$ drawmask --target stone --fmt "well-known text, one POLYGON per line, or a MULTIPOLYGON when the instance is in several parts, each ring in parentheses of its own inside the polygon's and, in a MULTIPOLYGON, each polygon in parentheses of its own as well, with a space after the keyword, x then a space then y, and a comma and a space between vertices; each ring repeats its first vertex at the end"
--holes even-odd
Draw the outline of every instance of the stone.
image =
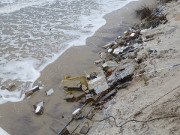
POLYGON ((110 48, 118 43, 114 42, 111 42, 113 43, 110 43, 101 47, 104 49, 110 48))
POLYGON ((51 89, 47 91, 46 90, 46 95, 49 96, 53 94, 55 92, 53 91, 55 90, 51 89))
POLYGON ((38 104, 34 105, 35 110, 35 114, 40 115, 42 115, 44 111, 43 102, 43 101, 39 102, 38 104))
POLYGON ((100 52, 100 57, 102 60, 106 59, 107 55, 108 54, 104 52, 100 52))
POLYGON ((135 69, 133 64, 131 64, 123 70, 118 70, 114 71, 112 75, 109 77, 108 78, 108 85, 111 87, 113 87, 117 85, 118 84, 123 83, 121 82, 125 83, 124 82, 132 80, 132 77, 135 69))
POLYGON ((108 89, 109 87, 107 83, 106 78, 103 71, 100 67, 96 67, 85 71, 85 75, 88 76, 89 74, 96 73, 97 77, 96 75, 96 78, 88 80, 87 82, 88 84, 88 88, 89 90, 94 89, 95 93, 98 94, 108 89))
POLYGON ((117 62, 113 61, 108 61, 102 65, 103 70, 105 70, 105 71, 109 68, 113 67, 117 67, 118 66, 117 62))
POLYGON ((72 80, 63 80, 62 82, 64 90, 70 90, 68 91, 75 90, 82 90, 81 87, 81 81, 79 80, 74 80, 76 81, 72 80))
POLYGON ((108 53, 110 53, 114 50, 111 48, 110 48, 108 49, 108 53))
POLYGON ((134 37, 135 35, 135 33, 131 33, 130 36, 130 37, 134 37))
POLYGON ((65 100, 68 102, 74 102, 75 100, 75 99, 74 95, 70 94, 68 94, 67 96, 66 94, 65 100))
POLYGON ((80 131, 79 133, 82 134, 87 134, 89 130, 89 127, 83 126, 80 131))
POLYGON ((119 47, 115 49, 114 48, 113 54, 117 55, 124 52, 128 47, 128 46, 124 47, 119 47))
POLYGON ((85 91, 88 89, 86 85, 82 85, 82 90, 85 91))
POLYGON ((12 91, 14 91, 16 86, 14 85, 16 84, 9 84, 8 88, 7 89, 7 90, 12 91))
POLYGON ((114 40, 116 41, 118 45, 123 46, 125 44, 125 40, 121 39, 117 38, 119 39, 114 40))
POLYGON ((93 63, 98 64, 99 64, 103 62, 102 58, 101 60, 100 58, 99 60, 97 60, 93 63))

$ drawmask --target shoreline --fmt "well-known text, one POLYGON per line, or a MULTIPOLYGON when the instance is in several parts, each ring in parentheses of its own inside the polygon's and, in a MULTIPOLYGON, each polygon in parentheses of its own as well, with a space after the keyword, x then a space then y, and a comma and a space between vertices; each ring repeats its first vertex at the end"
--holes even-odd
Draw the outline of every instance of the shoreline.
MULTIPOLYGON (((63 104, 68 104, 65 102, 59 101, 59 99, 64 97, 63 91, 62 87, 59 86, 60 82, 67 73, 75 76, 83 73, 84 70, 90 68, 94 66, 94 62, 98 57, 97 51, 98 52, 99 47, 110 42, 116 38, 119 34, 119 31, 124 32, 125 29, 131 25, 127 24, 123 25, 123 29, 119 28, 119 23, 117 19, 116 27, 109 27, 113 25, 109 22, 115 21, 111 18, 107 23, 107 24, 103 26, 91 37, 86 40, 87 44, 86 46, 79 46, 70 48, 54 62, 46 67, 42 72, 42 75, 39 80, 45 85, 43 90, 41 90, 33 95, 30 99, 26 99, 18 103, 8 103, 1 105, 0 110, 4 109, 0 114, 6 117, 1 119, 2 126, 0 126, 11 134, 13 129, 15 134, 16 134, 28 132, 38 134, 52 134, 52 131, 47 131, 48 128, 53 125, 57 126, 60 125, 63 126, 65 121, 69 119, 68 115, 71 116, 71 111, 67 112, 63 112, 60 110, 63 106, 63 104), (45 112, 44 116, 40 117, 34 116, 33 109, 32 105, 43 99, 45 102, 45 112), (46 97, 44 93, 48 89, 53 88, 56 92, 50 97, 46 97), (23 120, 17 125, 18 129, 16 129, 12 125, 20 120, 21 119, 23 120), (63 120, 64 122, 61 122, 58 120, 60 116, 66 116, 63 120), (7 115, 11 108, 13 108, 14 114, 7 115), (20 125, 26 121, 30 127, 24 125, 20 125), (22 131, 17 131, 21 128, 23 128, 22 131), (92 45, 92 39, 94 44, 97 46, 92 45), (61 68, 65 68, 64 72, 61 68), (38 127, 42 127, 39 131, 38 127), (65 61, 69 59, 71 61, 65 61), (44 84, 50 84, 47 86, 44 84), (10 118, 12 120, 6 120, 10 118), (78 56, 76 55, 82 53, 78 56), (49 124, 46 122, 49 121, 49 124)), ((133 3, 129 3, 129 4, 119 10, 112 12, 105 16, 106 20, 109 17, 107 16, 116 18, 123 9, 131 5, 133 3), (111 15, 117 13, 116 16, 111 15)), ((68 111, 70 107, 71 109, 77 108, 77 104, 71 103, 73 104, 69 105, 63 109, 68 111)), ((38 82, 38 79, 34 84, 35 86, 38 82)), ((143 1, 145 0, 141 0, 140 3, 143 1)))

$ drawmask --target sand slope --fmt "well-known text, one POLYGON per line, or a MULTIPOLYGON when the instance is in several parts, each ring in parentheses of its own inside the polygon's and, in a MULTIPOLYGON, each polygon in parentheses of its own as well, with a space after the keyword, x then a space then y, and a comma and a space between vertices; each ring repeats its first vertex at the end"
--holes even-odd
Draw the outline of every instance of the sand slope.
MULTIPOLYGON (((119 91, 115 98, 112 102, 112 105, 105 105, 106 110, 100 111, 94 119, 102 119, 110 115, 115 117, 118 125, 120 125, 128 120, 134 119, 141 120, 148 120, 154 118, 161 117, 169 115, 173 115, 180 116, 180 67, 176 67, 174 68, 166 69, 159 72, 147 75, 141 77, 137 77, 133 79, 133 83, 127 88, 119 91)), ((164 12, 167 13, 168 23, 159 27, 154 30, 157 31, 162 31, 163 34, 156 35, 155 39, 144 44, 144 49, 157 49, 157 54, 150 57, 140 65, 139 71, 144 70, 147 72, 155 69, 155 70, 170 66, 176 64, 180 64, 180 0, 179 2, 167 4, 164 12)), ((133 122, 127 124, 121 128, 115 127, 114 123, 112 119, 101 122, 94 122, 94 123, 88 135, 94 134, 93 135, 180 135, 179 123, 180 125, 180 117, 177 118, 168 118, 157 120, 151 122, 145 123, 139 123, 133 122)), ((153 32, 150 29, 149 32, 153 32)))

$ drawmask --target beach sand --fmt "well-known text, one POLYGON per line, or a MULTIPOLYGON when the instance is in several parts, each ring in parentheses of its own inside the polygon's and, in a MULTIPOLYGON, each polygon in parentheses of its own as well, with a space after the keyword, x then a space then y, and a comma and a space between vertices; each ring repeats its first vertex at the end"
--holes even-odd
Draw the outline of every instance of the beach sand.
POLYGON ((14 103, 8 103, 0 105, 0 113, 1 117, 0 119, 1 127, 9 133, 13 135, 45 135, 56 134, 65 124, 71 116, 71 113, 78 107, 78 103, 68 103, 64 100, 65 94, 59 82, 64 78, 65 75, 77 76, 75 75, 83 75, 85 70, 94 67, 94 61, 98 59, 98 53, 101 46, 106 44, 114 40, 120 35, 130 26, 135 23, 140 23, 139 19, 136 18, 134 13, 135 9, 141 7, 145 1, 147 5, 153 3, 147 0, 143 0, 139 2, 133 2, 122 8, 109 14, 104 17, 107 21, 106 25, 102 26, 94 35, 94 36, 87 39, 86 46, 79 46, 73 47, 69 49, 53 63, 47 66, 41 73, 40 77, 34 84, 34 86, 38 84, 38 81, 41 81, 44 86, 44 88, 38 92, 34 93, 31 97, 20 102, 14 103), (34 110, 33 105, 41 100, 45 102, 44 109, 45 107, 44 113, 41 117, 34 114, 34 110), (52 88, 56 91, 50 96, 46 97, 45 91, 46 91, 52 88))
POLYGON ((179 119, 180 115, 179 111, 180 107, 179 101, 180 81, 180 67, 176 66, 169 68, 173 65, 180 64, 180 30, 180 17, 179 19, 180 11, 180 1, 176 2, 168 3, 165 7, 163 13, 167 14, 168 23, 151 30, 148 30, 147 33, 156 33, 160 32, 162 34, 155 34, 154 39, 143 44, 145 50, 154 49, 158 50, 156 54, 149 57, 141 64, 138 70, 148 72, 155 70, 161 69, 160 72, 156 72, 138 77, 134 77, 131 85, 124 89, 120 90, 112 101, 110 105, 108 103, 103 107, 106 109, 97 112, 91 122, 103 119, 109 116, 114 116, 117 124, 119 126, 130 120, 146 121, 153 120, 148 122, 135 122, 135 121, 127 123, 123 127, 116 127, 113 119, 109 119, 101 122, 95 122, 91 124, 91 128, 88 134, 99 135, 165 135, 180 135, 179 125, 180 123, 179 119), (161 118, 167 116, 177 116, 173 118, 171 117, 165 118, 161 118), (159 118, 161 119, 151 120, 155 118, 159 118))

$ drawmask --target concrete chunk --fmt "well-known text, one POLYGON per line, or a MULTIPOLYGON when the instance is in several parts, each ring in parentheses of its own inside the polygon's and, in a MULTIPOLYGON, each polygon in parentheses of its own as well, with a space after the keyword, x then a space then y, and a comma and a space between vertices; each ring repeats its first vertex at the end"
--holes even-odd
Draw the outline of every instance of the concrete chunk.
POLYGON ((94 89, 95 93, 98 94, 108 89, 109 87, 107 83, 106 78, 103 71, 100 67, 97 67, 90 69, 86 71, 85 70, 85 75, 88 76, 93 73, 96 73, 97 77, 96 75, 96 78, 95 78, 88 80, 88 86, 89 90, 94 89))
POLYGON ((130 77, 132 77, 135 69, 133 64, 130 65, 126 68, 124 70, 120 70, 119 72, 119 70, 114 72, 108 79, 108 83, 110 87, 112 87, 117 84, 123 82, 127 80, 129 81, 129 79, 133 79, 130 77))
POLYGON ((62 83, 65 90, 81 90, 81 81, 77 80, 75 81, 69 80, 63 80, 63 82, 62 83))

